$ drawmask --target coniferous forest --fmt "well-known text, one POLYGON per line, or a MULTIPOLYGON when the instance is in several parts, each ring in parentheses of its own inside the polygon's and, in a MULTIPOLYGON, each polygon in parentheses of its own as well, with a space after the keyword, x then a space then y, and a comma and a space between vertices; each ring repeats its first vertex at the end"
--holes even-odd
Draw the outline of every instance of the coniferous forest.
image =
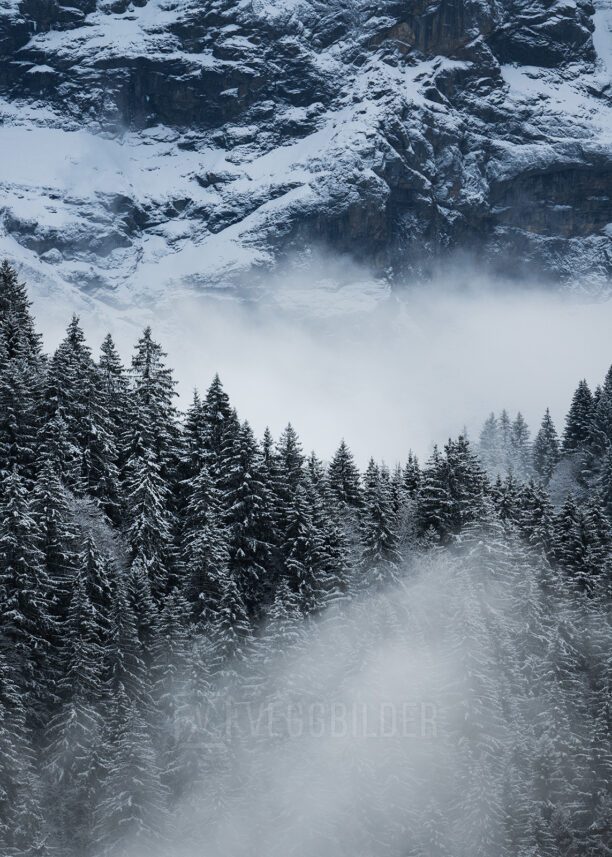
POLYGON ((490 414, 476 442, 459 435, 420 463, 414 455, 391 469, 373 459, 361 473, 344 441, 327 464, 304 450, 291 424, 277 437, 258 437, 233 408, 218 376, 179 414, 172 370, 151 329, 145 329, 125 367, 109 335, 94 354, 75 316, 54 355, 44 354, 24 285, 8 262, 1 264, 0 279, 0 854, 75 857, 167 855, 286 855, 434 857, 610 856, 612 753, 610 741, 612 530, 612 368, 596 390, 581 380, 558 432, 548 410, 533 435, 521 415, 490 414), (364 663, 370 688, 397 702, 387 669, 407 678, 412 698, 436 705, 438 730, 417 740, 293 737, 289 729, 255 729, 253 721, 228 711, 228 702, 281 712, 298 703, 361 700, 364 663))

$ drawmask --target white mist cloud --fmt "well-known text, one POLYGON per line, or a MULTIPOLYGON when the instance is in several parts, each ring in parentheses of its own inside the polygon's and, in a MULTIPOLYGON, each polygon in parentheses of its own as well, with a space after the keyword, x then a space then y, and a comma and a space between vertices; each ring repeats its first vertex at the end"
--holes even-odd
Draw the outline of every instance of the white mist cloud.
MULTIPOLYGON (((112 331, 126 360, 141 329, 148 322, 168 352, 170 365, 175 368, 183 406, 187 403, 195 386, 203 391, 218 371, 241 417, 249 419, 259 435, 268 424, 276 437, 289 420, 296 426, 306 448, 328 458, 344 436, 363 466, 370 455, 392 463, 405 458, 410 447, 426 457, 433 442, 441 443, 466 427, 475 438, 489 410, 522 410, 535 433, 545 408, 549 406, 560 431, 576 383, 584 376, 594 385, 601 381, 611 362, 612 302, 564 296, 552 291, 494 286, 478 281, 473 289, 448 288, 448 280, 392 294, 384 285, 352 267, 337 264, 323 274, 320 266, 280 276, 268 283, 265 295, 254 286, 249 293, 256 298, 242 304, 227 292, 214 296, 172 291, 155 304, 116 308, 88 299, 78 310, 95 352, 107 328, 112 331)), ((40 295, 35 307, 51 348, 59 341, 72 308, 40 295)))
MULTIPOLYGON (((581 714, 587 682, 570 691, 555 678, 555 644, 561 623, 581 629, 572 639, 579 651, 588 652, 602 629, 596 612, 558 590, 545 592, 520 550, 511 556, 491 543, 480 551, 473 543, 469 561, 436 554, 418 559, 399 585, 363 596, 323 614, 320 620, 295 626, 291 646, 276 626, 258 638, 246 659, 210 683, 198 734, 191 733, 191 752, 203 761, 200 783, 174 808, 165 853, 174 857, 349 856, 428 857, 504 854, 512 836, 528 840, 535 835, 527 823, 524 801, 531 801, 531 821, 541 812, 536 790, 539 775, 557 758, 550 756, 549 734, 559 747, 572 747, 572 754, 555 774, 572 784, 582 769, 578 746, 589 747, 593 726, 591 715, 581 714)), ((568 784, 558 806, 571 810, 574 797, 568 784)), ((584 770, 582 781, 588 795, 589 774, 584 770)), ((129 857, 152 853, 128 850, 129 857)))

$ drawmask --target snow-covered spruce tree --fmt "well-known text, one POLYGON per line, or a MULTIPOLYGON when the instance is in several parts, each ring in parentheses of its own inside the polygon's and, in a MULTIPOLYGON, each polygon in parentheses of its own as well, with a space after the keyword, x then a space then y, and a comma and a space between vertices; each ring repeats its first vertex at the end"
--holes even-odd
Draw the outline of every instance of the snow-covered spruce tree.
POLYGON ((158 342, 153 341, 151 328, 147 327, 136 344, 129 373, 130 385, 126 434, 124 438, 124 454, 128 469, 130 462, 146 453, 151 455, 158 468, 163 482, 170 486, 175 470, 178 454, 178 429, 174 401, 176 394, 172 370, 165 363, 166 354, 158 342))
POLYGON ((612 366, 607 374, 603 384, 598 390, 598 395, 594 399, 592 417, 590 423, 588 437, 585 444, 582 467, 582 480, 590 486, 601 481, 601 477, 605 467, 605 461, 608 453, 612 446, 612 366))
POLYGON ((153 855, 167 853, 164 848, 164 837, 168 820, 168 793, 161 781, 160 769, 148 726, 138 708, 122 687, 118 687, 112 701, 102 750, 104 770, 101 782, 101 796, 95 808, 95 824, 94 837, 96 854, 102 857, 124 857, 133 852, 153 855))
POLYGON ((51 614, 51 584, 45 568, 44 556, 40 548, 40 534, 33 519, 25 482, 15 469, 3 480, 0 522, 0 647, 13 666, 15 679, 31 724, 38 725, 43 718, 49 702, 45 668, 50 651, 50 642, 53 632, 53 620, 51 614))
POLYGON ((91 399, 95 394, 95 366, 77 316, 73 315, 65 336, 50 361, 45 381, 43 412, 43 421, 45 425, 55 416, 61 419, 63 431, 62 443, 64 453, 70 455, 70 459, 63 462, 62 476, 73 491, 82 492, 89 488, 86 478, 84 457, 87 440, 91 433, 88 428, 94 430, 93 426, 88 426, 87 418, 91 399))
POLYGON ((15 680, 10 656, 0 650, 0 853, 8 855, 19 855, 33 853, 45 854, 44 842, 47 834, 40 802, 41 791, 36 770, 36 758, 31 744, 29 731, 26 727, 26 714, 23 696, 15 680))
POLYGON ((328 472, 330 490, 339 504, 352 508, 359 508, 361 501, 361 494, 360 475, 352 454, 343 438, 329 465, 328 472))
POLYGON ((317 583, 319 606, 323 607, 342 599, 346 596, 349 586, 349 544, 342 518, 342 510, 338 505, 330 487, 328 477, 322 462, 312 453, 307 460, 305 480, 306 499, 314 533, 314 561, 317 583))
POLYGON ((492 488, 491 495, 496 513, 502 521, 509 522, 517 522, 520 514, 520 485, 515 478, 511 470, 505 478, 498 476, 494 485, 492 488))
POLYGON ((606 575, 611 546, 610 535, 610 525, 600 497, 595 495, 582 507, 578 506, 573 496, 569 495, 555 518, 553 550, 555 560, 565 573, 566 586, 574 586, 579 592, 590 592, 599 585, 598 579, 606 575))
POLYGON ((66 490, 62 484, 56 471, 48 459, 42 458, 31 498, 31 516, 37 536, 37 546, 41 553, 41 561, 49 587, 47 608, 51 621, 48 633, 49 650, 46 658, 44 675, 39 678, 41 682, 47 681, 54 690, 48 697, 45 717, 49 716, 56 708, 61 699, 57 690, 63 667, 62 654, 62 643, 64 636, 64 628, 68 613, 74 577, 79 567, 79 532, 67 501, 66 490))
POLYGON ((223 449, 226 445, 228 436, 235 434, 238 429, 236 415, 231 405, 218 374, 216 374, 205 396, 203 404, 203 411, 206 433, 206 449, 211 458, 209 463, 215 476, 219 467, 223 449))
POLYGON ((146 570, 154 597, 159 602, 170 587, 170 576, 174 561, 173 538, 174 518, 170 510, 170 488, 163 476, 161 466, 156 459, 155 451, 145 443, 142 447, 135 448, 126 466, 126 475, 123 489, 128 512, 126 534, 132 562, 140 561, 146 570))
POLYGON ((273 527, 270 505, 270 494, 264 480, 264 472, 260 449, 248 423, 244 423, 234 441, 232 450, 227 459, 223 485, 223 502, 228 538, 229 564, 229 578, 236 583, 249 615, 256 616, 270 591, 271 582, 268 578, 268 565, 272 553, 271 542, 273 527))
POLYGON ((601 496, 603 505, 608 516, 612 521, 612 447, 608 452, 602 466, 601 476, 599 482, 601 496))
POLYGON ((16 464, 24 476, 31 478, 35 459, 35 441, 37 426, 37 413, 44 373, 44 360, 41 347, 41 336, 36 332, 31 310, 31 304, 27 297, 25 286, 19 279, 13 267, 5 260, 0 266, 0 472, 9 473, 16 464))
POLYGON ((64 669, 57 686, 57 692, 63 703, 45 730, 45 778, 47 790, 47 804, 53 807, 54 826, 59 844, 68 852, 80 856, 90 854, 94 820, 94 811, 99 794, 100 762, 98 751, 102 733, 102 705, 104 684, 104 642, 107 642, 107 626, 89 597, 90 583, 85 562, 77 571, 72 581, 72 594, 67 617, 63 625, 61 653, 64 669))
POLYGON ((539 720, 535 746, 531 761, 534 790, 532 797, 532 813, 539 821, 538 827, 545 846, 543 852, 548 854, 571 853, 578 848, 578 835, 583 824, 581 817, 584 809, 585 787, 589 777, 587 768, 589 717, 585 709, 583 646, 585 627, 573 598, 557 598, 547 641, 547 649, 533 684, 547 715, 539 720))
POLYGON ((486 420, 481 431, 478 447, 478 452, 484 467, 488 474, 493 477, 500 475, 500 456, 501 452, 500 445, 500 435, 498 421, 493 411, 486 420))
POLYGON ((39 546, 42 552, 46 570, 53 592, 54 613, 60 622, 65 616, 65 611, 68 605, 72 579, 78 564, 78 530, 74 515, 68 504, 67 493, 52 460, 43 456, 40 462, 32 496, 31 514, 39 534, 39 546))
POLYGON ((502 787, 502 774, 506 761, 507 743, 504 739, 504 716, 499 677, 500 667, 503 662, 499 648, 500 636, 492 628, 494 618, 488 610, 488 590, 493 580, 507 573, 513 561, 505 537, 504 528, 488 503, 482 523, 473 521, 466 525, 460 537, 462 559, 457 568, 458 583, 461 593, 452 627, 456 639, 453 646, 459 660, 457 679, 460 683, 459 712, 456 718, 460 751, 459 781, 460 785, 458 821, 456 827, 459 843, 459 853, 469 855, 472 848, 484 854, 508 854, 502 787))
POLYGON ((64 436, 62 440, 65 452, 72 457, 63 463, 63 476, 73 490, 79 493, 93 493, 100 480, 112 482, 115 493, 117 488, 116 453, 109 430, 108 417, 101 406, 98 385, 98 374, 78 318, 73 316, 65 337, 58 347, 49 364, 45 385, 43 409, 43 418, 46 425, 53 417, 60 417, 63 423, 64 436))
POLYGON ((532 449, 529 429, 523 415, 519 412, 512 424, 510 438, 510 470, 517 480, 524 481, 529 478, 532 472, 531 464, 532 456, 532 449))
POLYGON ((511 465, 512 449, 512 422, 506 408, 500 414, 498 423, 499 427, 499 439, 498 462, 499 473, 506 474, 511 465))
MULTIPOLYGON (((107 646, 105 659, 106 671, 105 694, 106 698, 105 715, 110 718, 111 708, 116 715, 119 711, 113 707, 121 695, 137 708, 150 714, 152 707, 147 678, 147 672, 142 642, 139 637, 137 619, 128 590, 128 583, 122 575, 117 575, 114 582, 109 641, 107 646)), ((113 748, 107 748, 107 754, 113 748)), ((106 739, 111 740, 109 734, 106 739)))
POLYGON ((292 648, 298 645, 303 637, 303 614, 299 605, 299 596, 290 586, 288 578, 283 578, 279 583, 272 603, 267 613, 265 630, 260 648, 264 662, 275 657, 288 659, 292 648))
POLYGON ((37 443, 37 454, 39 463, 47 462, 57 474, 63 485, 68 486, 78 485, 80 480, 80 454, 78 449, 70 439, 67 425, 63 417, 61 410, 57 410, 50 418, 44 418, 38 432, 37 443))
POLYGON ((591 423, 593 415, 593 396, 586 380, 581 380, 575 392, 566 420, 562 446, 562 451, 565 456, 577 451, 582 450, 589 437, 591 423))
POLYGON ((489 489, 488 481, 476 455, 472 452, 469 442, 465 436, 461 435, 456 441, 450 440, 445 447, 447 483, 448 487, 449 502, 446 508, 446 527, 448 531, 455 534, 459 533, 464 525, 478 519, 483 511, 484 498, 489 489))
POLYGON ((304 474, 304 466, 305 458, 303 452, 301 443, 293 426, 289 423, 280 436, 277 447, 277 452, 282 478, 290 495, 295 492, 298 486, 302 483, 304 474))
POLYGON ((299 438, 294 428, 289 424, 282 433, 277 444, 274 454, 272 475, 274 480, 268 487, 269 491, 273 492, 274 517, 273 515, 274 533, 278 546, 277 556, 281 575, 287 558, 284 548, 289 519, 292 510, 297 489, 303 485, 305 474, 305 458, 299 438))
POLYGON ((315 555, 315 545, 316 535, 309 508, 305 488, 299 484, 294 493, 287 509, 287 522, 283 541, 284 575, 296 597, 301 610, 306 614, 315 612, 319 604, 320 589, 317 577, 317 565, 315 555))
POLYGON ((444 458, 436 447, 424 469, 419 493, 417 515, 421 533, 434 532, 443 544, 447 544, 460 532, 464 525, 478 519, 482 515, 484 499, 490 490, 490 486, 478 458, 473 452, 468 441, 463 435, 456 440, 449 440, 445 447, 444 458))
POLYGON ((222 582, 222 586, 218 610, 214 618, 210 633, 212 644, 213 671, 222 684, 232 689, 239 676, 238 672, 250 653, 253 641, 253 628, 241 590, 235 578, 230 573, 222 582))
POLYGON ((417 498, 421 483, 421 470, 418 458, 412 451, 409 451, 408 458, 403 470, 403 482, 405 491, 409 499, 414 500, 417 498))
POLYGON ((532 481, 522 487, 519 497, 519 512, 517 522, 518 529, 526 542, 538 556, 543 556, 550 561, 554 555, 554 508, 546 491, 542 486, 532 481))
POLYGON ((363 507, 361 518, 361 540, 362 550, 360 564, 365 586, 372 585, 381 588, 398 580, 398 570, 402 560, 399 550, 399 540, 397 514, 394 512, 389 481, 371 458, 364 476, 363 507))
POLYGON ((93 538, 89 535, 85 540, 79 556, 78 566, 79 574, 83 581, 88 598, 96 615, 96 622, 99 633, 98 642, 103 649, 108 645, 112 620, 112 613, 114 605, 114 596, 115 574, 109 559, 100 552, 93 538))
POLYGON ((130 376, 131 382, 122 456, 125 461, 122 486, 123 504, 127 511, 126 535, 132 562, 138 559, 146 568, 154 597, 159 602, 173 584, 174 558, 173 542, 175 525, 174 514, 174 482, 179 454, 178 430, 174 405, 175 385, 171 371, 165 364, 165 354, 160 345, 153 340, 150 328, 146 328, 136 347, 132 360, 130 376))
POLYGON ((5 259, 0 265, 0 329, 4 332, 8 347, 9 358, 13 358, 26 351, 29 361, 34 365, 38 365, 42 357, 42 337, 36 330, 31 311, 31 302, 28 298, 25 284, 20 281, 16 269, 10 265, 9 261, 5 259))
POLYGON ((36 440, 38 421, 38 410, 41 380, 40 367, 32 366, 26 355, 16 346, 17 352, 11 357, 5 331, 0 325, 0 474, 7 475, 15 466, 27 478, 32 479, 34 470, 36 455, 36 440))
POLYGON ((569 577, 578 576, 582 565, 584 545, 582 541, 581 526, 581 514, 574 497, 570 494, 555 517, 554 536, 554 544, 553 548, 556 561, 569 577))
POLYGON ((124 426, 128 402, 128 381, 126 372, 111 334, 107 334, 102 342, 98 364, 100 379, 100 390, 105 402, 105 407, 112 422, 117 439, 121 436, 124 426))
POLYGON ((555 468, 560 458, 560 448, 557 433, 548 408, 547 408, 541 423, 540 428, 536 436, 533 446, 533 468, 538 478, 544 485, 548 484, 555 468))
POLYGON ((199 474, 203 466, 210 468, 212 461, 212 455, 208 448, 208 429, 205 408, 196 389, 182 422, 179 445, 179 456, 177 473, 179 500, 179 513, 183 513, 185 505, 189 499, 194 481, 199 474))
POLYGON ((436 444, 432 453, 423 470, 418 496, 418 519, 421 534, 431 533, 442 541, 448 540, 450 533, 448 526, 448 512, 450 504, 450 497, 448 483, 447 464, 436 444))
POLYGON ((210 622, 218 608, 223 579, 227 576, 229 559, 228 532, 223 520, 221 495, 206 465, 202 462, 199 472, 190 482, 189 497, 181 520, 180 554, 182 590, 189 606, 189 610, 194 622, 201 630, 210 622))
POLYGON ((140 646, 139 650, 141 660, 147 669, 150 665, 153 649, 157 639, 159 619, 159 610, 164 602, 158 605, 152 593, 151 584, 147 569, 141 558, 136 558, 129 568, 123 579, 124 588, 131 616, 135 625, 136 635, 140 646))
POLYGON ((594 494, 589 499, 581 511, 580 526, 580 532, 583 549, 583 555, 578 577, 579 586, 587 592, 592 592, 597 585, 598 579, 605 574, 606 564, 612 554, 612 530, 604 509, 600 496, 594 494))
POLYGON ((189 756, 197 750, 188 744, 193 735, 193 713, 189 673, 192 663, 191 659, 192 649, 190 635, 189 604, 176 588, 166 598, 159 618, 156 637, 152 650, 152 692, 155 708, 156 743, 160 751, 159 759, 161 779, 174 800, 179 800, 192 785, 191 779, 198 767, 191 764, 189 756), (185 717, 186 708, 192 717, 185 717))
MULTIPOLYGON (((267 489, 268 501, 271 523, 269 535, 270 557, 268 565, 270 592, 271 598, 278 582, 282 578, 284 565, 283 548, 284 535, 287 523, 287 510, 290 497, 285 474, 278 450, 278 445, 267 427, 262 438, 261 451, 262 468, 261 473, 261 478, 267 489)), ((320 478, 322 474, 318 474, 316 478, 320 478)))
POLYGON ((392 504, 395 512, 399 516, 407 500, 405 489, 403 482, 403 472, 401 464, 398 461, 389 477, 392 504))
POLYGON ((123 445, 127 426, 126 421, 128 413, 128 381, 126 372, 112 338, 109 333, 102 342, 98 364, 98 394, 100 401, 100 408, 105 416, 105 426, 108 436, 107 458, 112 459, 106 472, 101 473, 100 484, 96 493, 101 498, 105 512, 116 526, 120 524, 122 515, 117 479, 125 464, 122 459, 123 445))

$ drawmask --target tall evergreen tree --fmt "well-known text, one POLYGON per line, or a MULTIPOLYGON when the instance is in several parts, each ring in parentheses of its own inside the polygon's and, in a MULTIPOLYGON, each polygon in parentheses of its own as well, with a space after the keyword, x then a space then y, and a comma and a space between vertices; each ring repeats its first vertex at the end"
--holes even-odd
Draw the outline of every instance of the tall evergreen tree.
POLYGON ((318 580, 315 553, 315 542, 316 536, 307 501, 306 492, 303 486, 298 485, 291 501, 288 511, 283 551, 286 578, 291 588, 296 595, 299 604, 304 613, 314 612, 317 608, 321 594, 318 580))
POLYGON ((524 481, 530 477, 531 473, 532 448, 531 446, 529 429, 523 415, 519 412, 512 424, 510 440, 510 469, 517 479, 524 481))
POLYGON ((26 715, 23 697, 14 678, 9 656, 0 650, 0 853, 10 855, 35 853, 38 847, 44 852, 44 825, 40 800, 40 786, 35 768, 35 758, 26 727, 26 715))
POLYGON ((0 265, 0 328, 4 334, 7 345, 9 358, 13 358, 26 353, 29 364, 35 367, 39 367, 42 357, 42 338, 35 328, 34 320, 31 313, 31 302, 28 298, 25 284, 21 282, 14 267, 5 259, 0 265))
POLYGON ((142 707, 145 702, 151 703, 146 682, 146 670, 142 644, 139 637, 137 617, 133 607, 133 600, 129 597, 127 580, 119 574, 115 581, 113 589, 113 601, 110 625, 110 638, 106 650, 106 695, 108 703, 105 712, 106 721, 121 713, 121 709, 116 707, 115 703, 127 702, 136 707, 142 707))
POLYGON ((44 716, 47 702, 46 694, 50 689, 46 684, 45 664, 49 653, 53 624, 50 610, 51 586, 44 565, 44 557, 40 548, 40 536, 33 519, 25 485, 15 469, 4 481, 0 523, 0 649, 14 666, 15 679, 33 724, 44 716))
POLYGON ((612 366, 607 374, 603 384, 598 390, 598 396, 594 397, 592 415, 584 451, 582 477, 589 485, 601 481, 602 474, 605 468, 605 461, 608 453, 612 446, 612 366))
POLYGON ((454 533, 459 533, 464 525, 478 518, 483 510, 483 499, 488 489, 488 482, 476 455, 472 452, 469 442, 466 437, 462 435, 455 441, 450 441, 445 447, 450 504, 447 508, 447 528, 454 533))
POLYGON ((328 470, 330 488, 337 501, 349 507, 358 508, 361 502, 360 475, 354 461, 353 455, 343 438, 330 463, 328 470))
POLYGON ((288 498, 294 493, 302 482, 304 474, 304 465, 305 459, 300 441, 296 432, 292 425, 289 423, 281 435, 278 444, 277 451, 279 464, 281 473, 281 477, 285 482, 288 498))
POLYGON ((208 429, 205 408, 196 389, 191 403, 185 415, 182 428, 180 447, 179 475, 181 499, 183 506, 189 496, 193 480, 198 476, 203 466, 209 467, 211 463, 211 453, 208 447, 208 429))
POLYGON ((218 608, 224 579, 228 573, 229 551, 227 530, 224 523, 220 494, 207 467, 203 464, 197 476, 191 482, 191 491, 183 517, 181 537, 181 558, 184 594, 190 606, 191 616, 201 629, 210 622, 218 608))
POLYGON ((36 440, 38 421, 38 409, 41 381, 42 377, 38 366, 32 366, 27 354, 19 345, 20 340, 11 349, 6 338, 6 331, 0 325, 0 475, 6 476, 16 466, 25 477, 33 479, 36 455, 36 440))
POLYGON ((583 554, 583 547, 580 529, 581 521, 581 516, 574 497, 570 494, 566 499, 562 507, 556 516, 554 536, 554 548, 556 560, 571 575, 578 575, 581 566, 583 554))
POLYGON ((583 448, 588 439, 593 415, 593 397, 586 380, 581 380, 574 394, 569 412, 567 416, 562 447, 563 454, 567 455, 583 448))
MULTIPOLYGON (((132 474, 136 471, 154 467, 163 488, 164 502, 169 502, 174 489, 173 483, 177 469, 179 453, 179 435, 174 400, 176 393, 172 371, 165 365, 166 354, 158 343, 153 340, 151 330, 148 326, 138 341, 131 361, 129 402, 122 456, 125 463, 125 471, 132 474)), ((129 485, 127 490, 129 494, 134 485, 129 485)))
POLYGON ((43 458, 34 487, 31 510, 33 520, 40 537, 39 545, 42 552, 46 571, 51 584, 58 613, 57 617, 60 621, 65 615, 60 607, 67 607, 67 596, 78 562, 78 530, 73 512, 70 508, 66 491, 52 462, 43 458))
POLYGON ((267 567, 271 552, 271 534, 273 530, 268 490, 263 480, 264 473, 260 451, 250 426, 245 422, 234 442, 232 452, 228 459, 224 488, 225 523, 227 527, 230 577, 236 581, 250 616, 255 615, 260 608, 261 600, 269 590, 271 583, 267 578, 267 567))
POLYGON ((414 500, 418 497, 421 481, 421 470, 417 456, 410 450, 406 464, 403 471, 403 482, 405 491, 409 499, 414 500))
POLYGON ((89 535, 85 540, 79 556, 79 575, 83 582, 89 600, 96 615, 96 620, 99 633, 98 644, 104 649, 108 643, 112 621, 112 614, 114 602, 114 593, 115 577, 109 559, 100 552, 93 538, 89 535))
POLYGON ((389 482, 374 461, 370 460, 364 478, 364 498, 361 528, 362 552, 360 564, 369 581, 379 587, 397 580, 399 566, 402 560, 399 550, 399 541, 397 527, 397 516, 393 509, 389 482))
POLYGON ((558 436, 548 408, 547 408, 533 446, 533 467, 537 475, 544 485, 548 484, 560 457, 560 452, 558 436))
POLYGON ((421 534, 432 532, 444 540, 450 535, 447 522, 450 499, 446 462, 436 445, 424 468, 418 496, 418 516, 421 534))
POLYGON ((489 474, 493 476, 499 475, 500 469, 500 441, 498 421, 494 413, 491 413, 485 422, 482 429, 480 436, 478 451, 484 467, 489 474))
POLYGON ((72 596, 64 630, 62 650, 65 670, 58 684, 58 693, 63 702, 61 707, 47 728, 45 757, 48 780, 53 796, 61 795, 55 820, 63 846, 80 855, 89 853, 101 770, 97 750, 102 735, 102 710, 105 650, 101 644, 105 631, 99 615, 88 595, 90 584, 84 568, 79 568, 73 581, 72 596))
POLYGON ((305 495, 308 512, 313 530, 313 562, 315 586, 317 594, 317 608, 321 608, 345 597, 348 591, 349 561, 349 545, 343 521, 342 509, 338 509, 336 500, 330 486, 328 476, 322 464, 313 453, 309 458, 307 463, 305 483, 305 495))
POLYGON ((98 364, 98 391, 100 412, 104 415, 105 443, 101 450, 103 457, 97 468, 102 471, 97 476, 98 484, 94 493, 101 499, 105 511, 114 523, 118 525, 121 521, 120 494, 118 483, 119 475, 125 464, 122 458, 123 446, 126 430, 126 422, 128 411, 128 378, 112 338, 109 333, 102 342, 98 364))
POLYGON ((207 448, 212 457, 211 466, 215 467, 222 453, 226 437, 231 430, 236 427, 236 421, 235 414, 230 404, 229 398, 224 389, 218 374, 216 374, 207 392, 203 403, 203 407, 207 430, 207 448))
POLYGON ((161 469, 151 449, 144 448, 141 452, 129 459, 124 489, 128 507, 128 522, 126 535, 130 548, 130 557, 132 561, 139 560, 146 569, 155 598, 160 601, 171 585, 171 573, 173 565, 173 517, 169 509, 170 504, 169 489, 161 473, 161 469))
POLYGON ((538 555, 543 555, 549 560, 553 558, 554 546, 554 508, 548 495, 541 485, 537 485, 532 481, 523 487, 520 496, 518 527, 526 541, 538 555))
POLYGON ((158 762, 147 725, 137 708, 121 688, 114 699, 103 744, 104 772, 101 785, 101 797, 96 806, 95 837, 98 852, 105 857, 122 857, 135 849, 148 854, 164 854, 164 837, 167 818, 167 791, 162 784, 158 762))
POLYGON ((65 451, 71 455, 71 460, 64 462, 64 477, 68 479, 72 489, 78 492, 88 492, 110 511, 115 510, 118 502, 118 490, 117 448, 110 416, 102 392, 102 380, 98 369, 94 363, 78 318, 74 315, 64 338, 50 362, 46 380, 45 403, 45 420, 58 416, 63 421, 65 434, 63 441, 65 451))

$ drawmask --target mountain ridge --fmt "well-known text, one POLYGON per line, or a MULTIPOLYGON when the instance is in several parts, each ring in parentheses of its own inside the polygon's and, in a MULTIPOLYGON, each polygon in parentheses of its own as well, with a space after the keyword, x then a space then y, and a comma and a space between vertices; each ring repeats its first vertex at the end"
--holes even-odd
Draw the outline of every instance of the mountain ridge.
POLYGON ((265 293, 265 272, 315 246, 351 257, 388 283, 428 276, 432 268, 458 252, 501 275, 548 280, 593 291, 607 290, 612 267, 609 187, 612 164, 610 125, 610 6, 570 0, 502 3, 472 2, 349 4, 302 2, 241 3, 150 0, 142 5, 81 0, 67 7, 51 2, 5 0, 0 6, 0 137, 5 156, 0 250, 22 265, 31 278, 66 283, 89 293, 130 300, 169 287, 246 289, 265 293))

